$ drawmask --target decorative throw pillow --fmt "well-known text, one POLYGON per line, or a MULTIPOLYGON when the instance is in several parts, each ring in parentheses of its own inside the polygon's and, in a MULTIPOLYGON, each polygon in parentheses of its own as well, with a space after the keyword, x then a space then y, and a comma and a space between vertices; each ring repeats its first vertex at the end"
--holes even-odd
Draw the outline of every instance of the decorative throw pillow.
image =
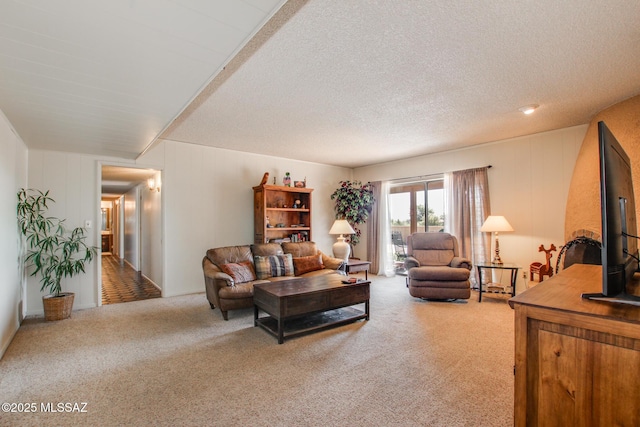
POLYGON ((331 269, 336 270, 340 268, 344 262, 342 259, 339 259, 325 254, 320 251, 320 253, 322 257, 322 262, 325 267, 331 269))
POLYGON ((282 255, 266 256, 267 257, 259 256, 255 256, 254 259, 255 270, 258 279, 265 279, 270 277, 289 276, 294 276, 294 270, 291 253, 282 255))
POLYGON ((249 261, 244 261, 237 263, 230 263, 221 265, 220 268, 223 272, 231 276, 235 283, 243 283, 252 281, 256 279, 256 273, 254 269, 253 264, 249 261))
POLYGON ((294 270, 295 276, 299 276, 308 272, 324 269, 321 253, 317 255, 301 257, 293 257, 294 270))

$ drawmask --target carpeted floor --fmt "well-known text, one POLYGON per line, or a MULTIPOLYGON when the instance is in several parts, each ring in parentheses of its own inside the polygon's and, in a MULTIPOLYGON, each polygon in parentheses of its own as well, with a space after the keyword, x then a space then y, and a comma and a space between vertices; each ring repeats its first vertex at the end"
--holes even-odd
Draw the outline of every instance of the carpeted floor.
POLYGON ((279 346, 275 338, 253 325, 253 309, 232 311, 225 323, 218 310, 211 310, 203 293, 112 305, 74 312, 71 319, 53 323, 31 318, 24 322, 0 363, 0 394, 3 402, 35 403, 36 413, 0 413, 0 426, 80 425, 105 426, 124 425, 305 426, 349 425, 358 426, 511 426, 513 409, 513 312, 502 297, 486 297, 478 304, 476 292, 468 302, 428 302, 409 297, 403 277, 381 278, 372 276, 371 319, 290 340, 279 346), (54 408, 59 403, 86 403, 85 413, 43 412, 49 402, 54 408))

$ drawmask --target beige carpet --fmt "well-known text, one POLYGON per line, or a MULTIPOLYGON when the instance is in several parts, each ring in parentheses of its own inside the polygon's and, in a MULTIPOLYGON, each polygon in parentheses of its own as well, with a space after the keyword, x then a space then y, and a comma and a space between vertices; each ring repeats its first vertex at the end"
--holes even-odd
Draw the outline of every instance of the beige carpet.
POLYGON ((36 404, 37 413, 0 413, 0 425, 93 425, 334 426, 513 426, 513 312, 503 298, 485 298, 478 304, 476 292, 465 302, 426 302, 410 297, 401 276, 393 278, 372 278, 371 319, 290 340, 279 346, 275 338, 253 325, 253 310, 232 311, 228 322, 222 320, 219 310, 211 310, 204 294, 132 302, 73 312, 73 318, 55 323, 32 318, 25 321, 0 363, 0 401, 36 404), (42 413, 41 404, 86 403, 86 413, 42 413))

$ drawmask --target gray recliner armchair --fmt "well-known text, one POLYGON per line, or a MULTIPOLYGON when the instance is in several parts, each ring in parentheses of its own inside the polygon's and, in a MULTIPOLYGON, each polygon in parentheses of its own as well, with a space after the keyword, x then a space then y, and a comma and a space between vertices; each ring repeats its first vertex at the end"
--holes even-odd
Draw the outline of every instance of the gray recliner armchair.
POLYGON ((408 256, 405 260, 405 267, 407 271, 408 286, 410 295, 418 298, 443 300, 452 299, 470 299, 470 283, 469 279, 472 265, 470 260, 459 256, 457 239, 449 233, 433 233, 421 232, 415 233, 407 237, 407 248, 408 256))

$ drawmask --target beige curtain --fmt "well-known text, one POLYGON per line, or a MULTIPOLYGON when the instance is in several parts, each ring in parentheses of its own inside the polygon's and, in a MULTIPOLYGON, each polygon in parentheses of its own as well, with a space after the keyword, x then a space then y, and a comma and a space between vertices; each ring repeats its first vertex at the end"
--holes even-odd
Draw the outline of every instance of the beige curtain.
MULTIPOLYGON (((481 233, 480 229, 485 219, 490 213, 490 206, 488 176, 488 167, 445 173, 445 230, 455 236, 458 241, 461 255, 471 259, 473 264, 482 263, 490 259, 491 237, 489 233, 481 233)), ((476 276, 476 268, 472 273, 472 283, 477 283, 476 276)))
POLYGON ((377 181, 371 183, 375 199, 375 203, 367 222, 367 257, 371 262, 370 271, 374 274, 387 276, 391 276, 395 273, 391 244, 391 235, 388 198, 389 190, 390 185, 388 181, 383 182, 377 181))
POLYGON ((373 274, 378 274, 380 267, 379 257, 380 251, 380 243, 379 228, 377 225, 379 222, 379 216, 378 207, 380 203, 381 183, 379 180, 371 183, 375 200, 373 208, 369 215, 367 223, 367 259, 371 261, 370 272, 373 274))

